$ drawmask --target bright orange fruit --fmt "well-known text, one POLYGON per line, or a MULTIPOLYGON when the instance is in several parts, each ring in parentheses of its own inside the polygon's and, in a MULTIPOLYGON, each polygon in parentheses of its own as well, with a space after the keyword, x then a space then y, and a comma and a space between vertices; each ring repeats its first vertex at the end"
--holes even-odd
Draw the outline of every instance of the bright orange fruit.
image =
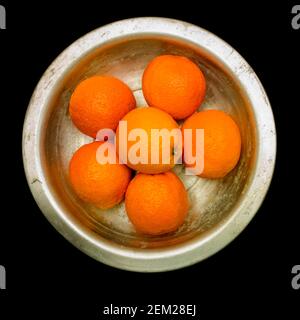
POLYGON ((106 76, 94 76, 81 82, 76 88, 71 97, 69 109, 72 121, 79 130, 85 134, 95 138, 97 133, 101 129, 106 129, 108 128, 114 130, 117 128, 119 120, 127 113, 131 110, 136 107, 136 102, 132 92, 128 86, 117 78, 106 76))
POLYGON ((196 111, 204 99, 206 90, 206 83, 204 75, 198 66, 188 58, 182 56, 170 55, 163 55, 157 57, 150 62, 144 72, 142 82, 143 93, 146 100, 149 105, 164 110, 176 119, 183 119, 189 116, 196 111))
MULTIPOLYGON (((105 164, 100 164, 97 160, 97 153, 98 147, 104 142, 92 142, 94 143, 87 144, 78 149, 74 154, 69 165, 69 175, 71 184, 78 197, 85 201, 93 204, 102 209, 110 208, 122 201, 131 177, 131 172, 129 168, 124 165, 119 163, 113 164, 109 163, 105 164)), ((109 153, 106 157, 109 158, 109 153)))
MULTIPOLYGON (((121 132, 119 126, 116 132, 116 138, 117 152, 119 152, 120 145, 127 146, 125 148, 127 155, 127 165, 133 169, 143 173, 154 174, 167 171, 174 167, 176 161, 174 156, 177 146, 177 141, 170 135, 168 136, 172 129, 179 129, 179 126, 171 116, 165 112, 159 109, 151 107, 147 107, 143 108, 137 108, 129 112, 122 120, 127 122, 127 135, 124 136, 121 132), (146 163, 134 163, 130 157, 130 150, 137 142, 140 143, 141 147, 147 149, 146 163), (132 141, 129 138, 133 129, 143 129, 146 135, 147 142, 138 138, 132 141), (151 148, 153 145, 155 139, 152 139, 152 129, 165 130, 161 132, 161 137, 157 144, 156 152, 152 153, 151 148), (155 164, 152 158, 155 154, 158 158, 155 164), (170 161, 165 161, 164 152, 170 159, 170 161), (163 139, 169 142, 169 145, 163 143, 163 139)), ((119 156, 123 163, 126 158, 124 154, 119 153, 119 156)), ((136 155, 142 156, 138 149, 136 155)))
MULTIPOLYGON (((182 127, 184 140, 186 137, 183 130, 188 129, 192 129, 192 143, 193 156, 196 156, 196 129, 204 129, 204 169, 200 176, 206 178, 221 178, 228 174, 236 165, 240 157, 241 147, 241 136, 239 128, 233 119, 229 115, 222 111, 218 110, 208 110, 200 112, 194 114, 185 121, 182 127)), ((186 154, 184 152, 184 159, 185 163, 193 161, 187 158, 186 154)), ((192 168, 194 164, 190 164, 192 168)))
POLYGON ((183 224, 184 220, 188 213, 189 205, 188 195, 181 180, 172 172, 167 172, 160 174, 153 175, 141 174, 137 174, 128 187, 125 198, 126 211, 130 220, 138 231, 145 234, 154 235, 158 235, 174 231, 178 229, 183 224))

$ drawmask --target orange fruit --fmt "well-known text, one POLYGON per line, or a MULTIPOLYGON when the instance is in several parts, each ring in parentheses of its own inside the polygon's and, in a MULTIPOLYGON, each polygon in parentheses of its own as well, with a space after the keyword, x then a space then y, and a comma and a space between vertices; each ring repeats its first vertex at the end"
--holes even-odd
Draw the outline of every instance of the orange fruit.
POLYGON ((150 175, 141 173, 136 175, 129 185, 125 197, 125 204, 128 217, 138 231, 145 234, 154 235, 159 235, 177 230, 183 223, 188 212, 189 204, 188 195, 181 180, 172 172, 167 172, 162 174, 150 175))
POLYGON ((97 133, 101 129, 106 129, 108 128, 114 130, 117 128, 119 120, 127 113, 131 110, 136 107, 136 102, 132 92, 128 86, 117 78, 106 76, 93 76, 79 83, 72 95, 70 101, 69 109, 71 118, 76 127, 85 134, 95 138, 97 133))
POLYGON ((157 57, 150 62, 144 72, 142 82, 143 93, 146 100, 149 105, 164 110, 176 119, 184 119, 196 111, 204 99, 206 90, 206 83, 204 75, 198 66, 186 57, 171 55, 163 55, 157 57))
MULTIPOLYGON (((233 119, 229 115, 222 111, 218 110, 208 110, 200 112, 194 114, 185 121, 182 127, 183 133, 183 137, 185 140, 187 136, 184 132, 185 129, 192 129, 192 155, 196 156, 196 129, 204 129, 204 169, 200 176, 206 178, 221 178, 228 174, 236 165, 239 159, 241 150, 241 137, 239 128, 233 119)), ((192 162, 192 160, 187 158, 185 151, 184 154, 184 159, 185 163, 192 162)), ((194 166, 191 163, 187 166, 194 166)), ((203 154, 200 155, 202 158, 203 154)))
POLYGON ((171 116, 160 109, 149 107, 144 108, 137 108, 129 112, 122 120, 127 122, 127 132, 121 132, 119 124, 116 133, 116 141, 117 151, 122 162, 127 164, 131 168, 143 173, 154 174, 164 172, 169 170, 174 166, 176 162, 174 154, 176 150, 177 146, 176 140, 169 134, 173 128, 179 130, 179 126, 171 116), (146 156, 143 164, 141 160, 138 164, 132 159, 130 151, 137 143, 148 152, 146 155, 141 152, 138 148, 133 154, 139 157, 146 156), (130 132, 135 129, 144 129, 146 140, 137 138, 132 141, 130 139, 130 132), (162 131, 162 139, 151 139, 159 136, 156 134, 152 136, 152 129, 166 129, 162 131), (151 147, 154 143, 154 140, 158 141, 156 149, 151 153, 151 147), (120 151, 120 147, 122 148, 123 145, 125 153, 120 151), (155 155, 157 157, 156 161, 151 161, 155 155), (163 140, 169 142, 169 145, 163 143, 163 140), (164 156, 166 154, 166 159, 164 156))
MULTIPOLYGON (((71 184, 78 197, 84 201, 91 203, 102 209, 110 208, 119 203, 123 198, 131 177, 131 172, 129 168, 124 165, 119 163, 113 164, 109 163, 101 164, 97 161, 97 152, 98 148, 103 142, 96 141, 85 145, 78 149, 74 154, 69 165, 69 175, 71 184)), ((114 147, 109 144, 110 149, 114 147)), ((110 159, 109 152, 107 158, 110 159)))

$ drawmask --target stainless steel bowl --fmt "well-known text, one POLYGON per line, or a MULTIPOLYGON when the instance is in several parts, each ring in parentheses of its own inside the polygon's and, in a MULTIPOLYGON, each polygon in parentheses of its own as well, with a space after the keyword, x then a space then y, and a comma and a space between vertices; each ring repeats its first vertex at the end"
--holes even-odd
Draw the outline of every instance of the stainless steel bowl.
POLYGON ((229 45, 213 34, 199 27, 180 21, 162 18, 136 18, 113 23, 100 28, 82 37, 65 50, 51 65, 40 80, 30 102, 25 121, 23 135, 23 159, 28 182, 35 199, 45 216, 61 234, 78 248, 95 259, 112 266, 122 269, 145 272, 165 271, 180 268, 201 261, 224 247, 242 231, 255 214, 262 202, 269 186, 273 172, 276 150, 276 136, 274 122, 270 105, 264 89, 254 72, 244 59, 229 45), (139 105, 145 104, 141 89, 141 75, 148 62, 155 56, 168 53, 183 55, 188 57, 198 64, 205 73, 208 85, 206 100, 202 108, 218 108, 229 112, 240 126, 243 144, 241 159, 235 170, 222 180, 207 180, 191 176, 184 176, 182 166, 177 166, 174 170, 182 179, 188 190, 191 203, 191 208, 185 224, 175 233, 158 237, 147 237, 137 234, 127 218, 123 203, 110 210, 102 211, 80 201, 69 186, 68 177, 68 163, 74 151, 91 139, 79 132, 72 124, 68 112, 68 100, 73 89, 81 80, 95 74, 108 74, 116 76, 126 82, 134 92, 139 105))

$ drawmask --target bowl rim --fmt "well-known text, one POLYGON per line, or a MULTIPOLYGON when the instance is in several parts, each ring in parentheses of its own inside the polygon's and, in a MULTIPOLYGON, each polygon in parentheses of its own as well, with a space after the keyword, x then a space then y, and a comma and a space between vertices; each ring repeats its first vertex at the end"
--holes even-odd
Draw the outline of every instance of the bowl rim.
POLYGON ((117 21, 101 27, 85 35, 74 42, 57 57, 42 76, 32 96, 26 113, 23 130, 22 147, 24 169, 29 186, 36 202, 47 219, 64 237, 80 250, 97 260, 106 264, 120 269, 141 272, 157 272, 173 270, 188 266, 205 259, 220 250, 232 241, 249 223, 261 205, 269 187, 274 170, 276 154, 276 132, 274 120, 270 103, 262 85, 252 69, 239 53, 223 40, 205 29, 183 21, 166 18, 152 17, 143 17, 117 21), (161 34, 186 40, 212 53, 236 76, 247 94, 254 116, 257 128, 257 155, 254 174, 249 182, 247 194, 226 221, 202 238, 190 240, 178 246, 172 246, 161 249, 145 249, 148 251, 127 247, 123 247, 91 233, 83 226, 78 226, 73 218, 65 215, 62 208, 56 202, 47 184, 43 173, 40 154, 43 111, 55 88, 56 83, 66 74, 79 59, 96 48, 118 37, 132 36, 144 34, 161 34))

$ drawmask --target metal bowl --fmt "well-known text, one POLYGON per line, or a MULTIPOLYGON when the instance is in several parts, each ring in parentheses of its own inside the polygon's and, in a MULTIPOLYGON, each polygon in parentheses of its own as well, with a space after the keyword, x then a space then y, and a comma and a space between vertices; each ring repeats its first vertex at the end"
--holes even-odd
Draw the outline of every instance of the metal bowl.
POLYGON ((276 136, 274 122, 270 105, 264 89, 254 72, 244 59, 229 45, 208 31, 185 22, 162 18, 136 18, 113 23, 100 28, 82 37, 65 50, 51 65, 41 79, 31 99, 25 121, 23 135, 23 159, 28 182, 35 199, 43 213, 59 232, 78 248, 95 259, 112 266, 123 269, 144 272, 150 272, 172 270, 199 262, 223 248, 241 232, 255 214, 261 204, 269 186, 273 172, 276 150, 276 136), (177 232, 163 236, 149 237, 138 234, 128 220, 123 203, 110 210, 101 210, 80 201, 70 187, 68 179, 68 164, 74 150, 92 140, 78 131, 71 122, 68 112, 68 102, 73 89, 84 78, 97 74, 108 74, 118 77, 128 84, 135 94, 139 106, 145 105, 141 87, 141 76, 146 65, 155 56, 168 53, 187 56, 200 66, 206 76, 208 87, 206 98, 201 109, 217 108, 222 109, 231 114, 241 129, 243 147, 240 161, 236 168, 222 180, 209 180, 184 175, 182 166, 177 166, 174 170, 182 179, 189 193, 191 208, 186 222, 177 232))

